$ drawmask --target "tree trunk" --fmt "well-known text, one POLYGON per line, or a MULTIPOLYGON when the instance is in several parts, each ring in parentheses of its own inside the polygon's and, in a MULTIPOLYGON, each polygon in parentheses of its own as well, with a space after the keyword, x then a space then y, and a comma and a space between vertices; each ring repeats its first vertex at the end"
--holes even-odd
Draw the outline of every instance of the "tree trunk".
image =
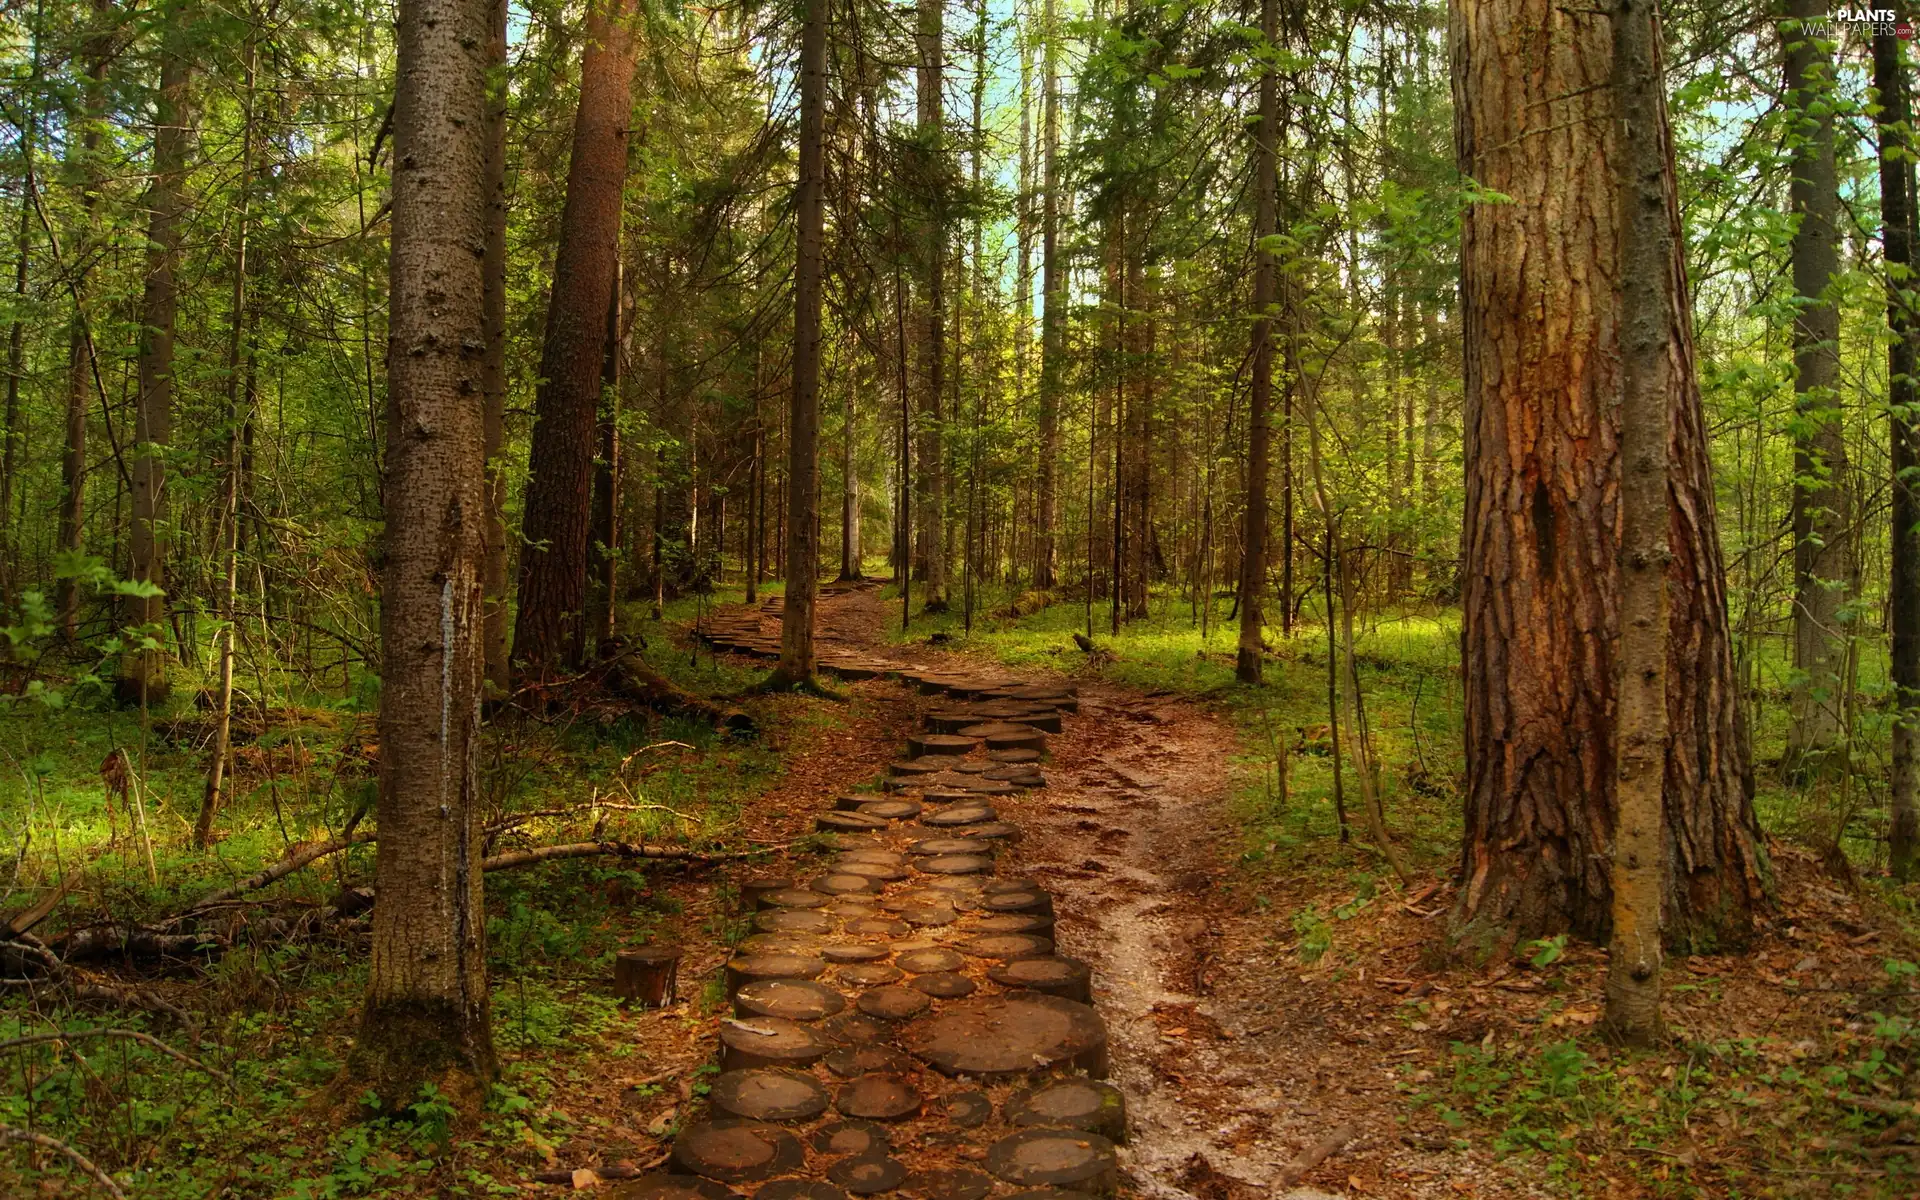
POLYGON ((1824 0, 1788 0, 1789 21, 1781 23, 1787 104, 1793 128, 1791 202, 1797 221, 1790 251, 1797 304, 1792 331, 1795 363, 1794 478, 1791 497, 1794 544, 1793 663, 1787 757, 1791 769, 1817 765, 1840 739, 1845 647, 1843 614, 1851 600, 1847 589, 1853 576, 1849 465, 1839 399, 1839 311, 1828 290, 1839 271, 1837 216, 1839 205, 1834 136, 1834 63, 1807 23, 1825 23, 1824 0))
POLYGON ((1618 410, 1620 472, 1619 637, 1614 673, 1616 706, 1613 754, 1616 785, 1611 874, 1612 900, 1605 1025, 1610 1034, 1630 1044, 1650 1045, 1660 1034, 1663 779, 1667 747, 1668 610, 1666 569, 1669 560, 1668 433, 1676 363, 1671 355, 1672 307, 1687 294, 1668 286, 1679 249, 1677 224, 1668 217, 1669 164, 1662 139, 1664 89, 1656 0, 1621 0, 1612 16, 1613 94, 1621 140, 1616 175, 1619 227, 1620 376, 1618 410))
MULTIPOLYGON (((1250 394, 1248 416, 1248 459, 1243 544, 1238 596, 1240 622, 1236 674, 1240 683, 1260 683, 1264 653, 1261 600, 1266 570, 1272 348, 1271 311, 1274 302, 1275 261, 1267 240, 1275 234, 1277 222, 1276 165, 1279 108, 1277 71, 1272 61, 1263 64, 1259 95, 1260 114, 1254 141, 1255 251, 1250 394)), ((1262 0, 1261 27, 1263 41, 1277 52, 1279 44, 1278 0, 1262 0)))
POLYGON ((1903 44, 1895 37, 1877 34, 1873 39, 1874 86, 1878 93, 1879 172, 1891 339, 1888 350, 1892 506, 1889 599, 1892 638, 1890 671, 1896 709, 1892 738, 1890 780, 1890 867, 1896 880, 1911 881, 1920 865, 1920 767, 1916 760, 1916 724, 1920 722, 1920 532, 1920 497, 1915 494, 1914 475, 1920 468, 1920 428, 1913 416, 1920 392, 1915 383, 1916 345, 1920 338, 1911 274, 1914 263, 1915 220, 1910 97, 1903 44))
MULTIPOLYGON (((1615 818, 1613 731, 1619 608, 1621 247, 1614 172, 1624 150, 1612 109, 1610 23, 1539 0, 1481 0, 1452 9, 1458 152, 1462 172, 1515 202, 1472 205, 1464 213, 1462 257, 1466 419, 1463 633, 1467 777, 1461 892, 1452 918, 1455 937, 1483 948, 1568 931, 1603 942, 1610 927, 1609 849, 1615 818)), ((1694 950, 1743 944, 1765 896, 1765 859, 1754 814, 1746 733, 1734 673, 1703 414, 1696 380, 1684 267, 1677 243, 1667 270, 1671 497, 1670 633, 1666 699, 1673 752, 1666 766, 1665 911, 1672 946, 1694 950)), ((1663 101, 1654 128, 1633 135, 1659 139, 1670 219, 1678 222, 1663 101)))
POLYGON ((588 617, 586 635, 590 642, 589 651, 596 651, 600 643, 615 636, 617 624, 620 527, 617 500, 622 472, 621 447, 618 429, 622 373, 623 275, 617 249, 606 317, 597 431, 598 450, 595 458, 591 509, 590 562, 593 569, 588 589, 588 617))
POLYGON ((1061 454, 1059 415, 1065 360, 1066 281, 1059 253, 1060 179, 1058 166, 1059 118, 1056 0, 1045 0, 1042 21, 1042 264, 1041 371, 1038 408, 1039 446, 1037 470, 1034 587, 1044 592, 1057 585, 1058 464, 1061 454))
POLYGON ((4 418, 0 420, 0 524, 0 611, 11 612, 18 587, 21 562, 15 545, 17 532, 13 517, 15 489, 24 438, 21 417, 21 382, 25 365, 26 299, 28 295, 35 214, 39 186, 34 155, 39 125, 38 101, 42 63, 41 32, 36 25, 31 34, 32 90, 19 137, 22 163, 20 209, 15 245, 16 255, 14 290, 15 313, 9 328, 4 418))
POLYGON ((130 652, 124 658, 116 688, 123 703, 154 704, 164 700, 169 690, 163 649, 169 543, 166 462, 172 436, 175 326, 178 306, 177 272, 186 202, 185 187, 192 133, 191 63, 177 46, 163 47, 153 160, 153 178, 148 195, 149 217, 138 363, 138 389, 131 474, 130 578, 147 591, 128 597, 123 614, 125 624, 146 631, 132 635, 130 652))
POLYGON ((487 114, 488 155, 485 180, 488 208, 483 279, 485 339, 481 378, 484 406, 484 452, 486 456, 487 545, 483 577, 487 607, 484 622, 486 681, 491 692, 503 697, 511 691, 509 647, 509 550, 505 517, 507 487, 505 417, 507 390, 506 363, 506 237, 508 210, 506 190, 507 121, 509 98, 505 76, 508 36, 508 5, 506 0, 489 0, 489 46, 490 89, 487 114))
POLYGON ((856 384, 859 376, 857 372, 849 372, 843 395, 842 468, 842 526, 840 579, 845 581, 862 579, 862 548, 859 480, 856 467, 856 384))
POLYGON ((919 342, 920 410, 917 536, 917 557, 925 575, 925 612, 947 611, 946 487, 947 477, 944 430, 945 386, 945 274, 947 259, 945 160, 943 126, 944 0, 918 0, 916 21, 917 71, 917 111, 927 214, 921 247, 922 287, 919 342))
POLYGON ((367 994, 349 1072, 393 1111, 417 1101, 422 1084, 432 1082, 462 1109, 475 1110, 494 1071, 485 958, 478 740, 485 653, 483 572, 487 541, 483 381, 486 316, 484 247, 488 224, 490 5, 459 0, 403 0, 399 10, 391 256, 386 538, 381 583, 382 676, 375 910, 367 994))
POLYGON ((788 449, 788 508, 792 515, 789 522, 781 656, 772 681, 777 687, 811 685, 815 668, 814 619, 819 549, 819 413, 825 173, 824 152, 828 0, 806 0, 799 67, 801 116, 796 207, 795 327, 788 449))
POLYGON ((597 0, 589 9, 578 107, 537 391, 526 497, 513 656, 520 677, 536 682, 550 679, 583 662, 594 478, 608 308, 615 286, 626 171, 633 63, 630 0, 597 0))

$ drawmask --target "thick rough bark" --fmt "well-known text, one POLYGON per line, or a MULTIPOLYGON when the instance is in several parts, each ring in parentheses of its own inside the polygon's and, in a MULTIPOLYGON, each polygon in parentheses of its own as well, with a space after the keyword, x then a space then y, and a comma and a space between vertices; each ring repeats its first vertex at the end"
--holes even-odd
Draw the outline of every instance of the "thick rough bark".
POLYGON ((1850 471, 1839 399, 1839 310, 1827 292, 1839 271, 1837 216, 1839 207, 1833 116, 1834 65, 1831 50, 1810 32, 1810 23, 1825 23, 1825 0, 1788 0, 1788 20, 1780 25, 1789 114, 1793 124, 1791 202, 1797 220, 1791 248, 1791 265, 1798 306, 1793 327, 1795 364, 1794 483, 1791 502, 1794 549, 1793 664, 1787 758, 1791 766, 1811 765, 1835 746, 1841 734, 1845 665, 1845 612, 1854 578, 1850 471))
POLYGON ((609 299, 614 289, 627 161, 633 67, 630 0, 599 0, 589 8, 580 93, 535 405, 512 658, 522 679, 547 680, 583 662, 593 483, 609 299))
POLYGON ((1920 712, 1920 532, 1920 496, 1915 495, 1914 476, 1920 469, 1920 427, 1914 417, 1920 394, 1915 382, 1916 346, 1920 333, 1910 277, 1904 284, 1895 275, 1910 275, 1914 260, 1914 168, 1911 161, 1911 104, 1903 46, 1895 37, 1877 36, 1873 39, 1874 86, 1879 95, 1879 175, 1889 306, 1889 430, 1891 445, 1890 612, 1892 641, 1890 670, 1897 709, 1892 736, 1890 782, 1890 865, 1895 879, 1911 880, 1920 866, 1920 764, 1916 760, 1916 714, 1920 712))
POLYGON ((624 275, 616 248, 613 279, 606 311, 599 412, 596 423, 597 450, 593 474, 590 528, 590 560, 585 637, 592 647, 616 635, 618 622, 620 544, 621 538, 618 499, 623 471, 622 446, 618 428, 624 360, 622 347, 624 275))
POLYGON ((1671 304, 1686 297, 1667 286, 1678 249, 1677 230, 1668 217, 1665 147, 1655 134, 1662 123, 1663 81, 1655 0, 1621 0, 1613 13, 1614 99, 1622 139, 1616 174, 1620 224, 1620 430, 1619 639, 1615 668, 1615 818, 1612 861, 1612 925, 1607 979, 1605 1025, 1612 1035, 1631 1044, 1650 1045, 1660 1034, 1663 765, 1667 751, 1666 695, 1668 616, 1666 569, 1669 556, 1668 451, 1669 406, 1674 382, 1671 304))
MULTIPOLYGON (((1455 936, 1482 947, 1566 931, 1600 942, 1610 928, 1608 861, 1614 818, 1614 665, 1619 627, 1620 246, 1614 183, 1621 147, 1610 99, 1610 22, 1540 0, 1457 0, 1451 9, 1458 154, 1463 173, 1514 202, 1473 204, 1465 213, 1462 245, 1467 474, 1463 612, 1467 777, 1461 893, 1452 919, 1455 936)), ((1665 919, 1671 945, 1686 950, 1744 943, 1765 897, 1765 861, 1753 809, 1746 733, 1737 695, 1704 424, 1694 367, 1683 257, 1676 251, 1668 271, 1671 441, 1668 717, 1673 750, 1665 768, 1665 919)), ((1662 107, 1656 130, 1667 166, 1668 220, 1679 222, 1671 182, 1671 142, 1662 107)))
POLYGON ((487 607, 484 622, 486 680, 490 690, 503 697, 511 688, 509 649, 509 549, 505 515, 507 476, 504 460, 507 383, 505 360, 506 332, 506 235, 508 211, 506 189, 506 145, 508 97, 506 74, 508 5, 505 0, 489 0, 489 92, 487 116, 488 153, 485 182, 488 210, 483 270, 485 347, 480 380, 484 397, 483 440, 486 458, 487 542, 483 579, 487 607))
POLYGON ((1045 0, 1043 11, 1042 154, 1042 263, 1041 372, 1038 409, 1040 445, 1037 477, 1034 588, 1047 591, 1057 584, 1058 465, 1061 447, 1059 416, 1065 353, 1065 320, 1068 301, 1059 250, 1060 180, 1058 164, 1059 118, 1056 0, 1045 0))
POLYGON ((927 203, 931 210, 923 230, 917 373, 920 380, 916 536, 916 558, 925 573, 925 611, 946 612, 948 605, 947 572, 945 437, 946 342, 945 275, 948 253, 943 115, 944 0, 918 0, 916 21, 917 71, 917 117, 927 203))
POLYGON ((132 650, 123 660, 116 690, 124 703, 157 704, 169 694, 163 633, 156 628, 166 619, 166 560, 169 546, 166 459, 172 438, 175 328, 178 306, 177 271, 186 204, 185 184, 192 139, 191 63, 174 47, 163 48, 149 205, 148 246, 145 269, 131 484, 130 579, 161 590, 155 595, 128 596, 121 618, 128 627, 146 627, 157 648, 132 650))
POLYGON ((381 583, 382 678, 375 908, 367 995, 350 1071, 393 1109, 413 1102, 428 1081, 462 1105, 476 1105, 494 1069, 485 963, 478 741, 484 665, 484 561, 487 544, 483 381, 486 327, 483 253, 489 216, 487 123, 490 5, 469 0, 402 0, 399 10, 392 226, 385 552, 381 583))
POLYGON ((860 483, 857 471, 856 449, 857 417, 856 406, 857 374, 848 379, 843 395, 842 432, 842 522, 840 581, 851 581, 863 578, 862 564, 863 556, 861 529, 860 483))
POLYGON ((795 325, 788 447, 788 508, 792 515, 788 528, 786 586, 783 606, 781 658, 772 679, 776 685, 793 686, 811 683, 814 672, 814 608, 818 589, 819 495, 819 405, 824 214, 824 141, 826 90, 826 43, 829 0, 806 0, 801 46, 800 83, 801 117, 796 208, 795 325))
MULTIPOLYGON (((1265 241, 1275 233, 1277 221, 1276 170, 1279 107, 1277 72, 1270 62, 1263 69, 1259 92, 1260 118, 1254 139, 1255 255, 1246 500, 1239 589, 1239 630, 1236 676, 1243 683, 1260 683, 1264 653, 1261 603, 1266 571, 1270 422, 1273 341, 1270 315, 1275 301, 1275 262, 1265 241)), ((1269 45, 1278 45, 1278 0, 1262 0, 1261 19, 1262 36, 1269 45)))

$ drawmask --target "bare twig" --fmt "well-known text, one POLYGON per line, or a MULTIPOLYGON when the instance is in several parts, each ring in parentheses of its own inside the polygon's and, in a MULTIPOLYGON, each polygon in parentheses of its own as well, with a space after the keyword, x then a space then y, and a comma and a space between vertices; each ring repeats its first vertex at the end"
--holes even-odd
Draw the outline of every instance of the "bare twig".
POLYGON ((548 861, 599 856, 687 862, 703 864, 742 860, 764 852, 760 850, 710 854, 681 849, 649 846, 643 843, 597 841, 546 846, 494 855, 483 860, 483 870, 490 871, 511 869, 548 861))
POLYGON ((30 1035, 0 1041, 0 1050, 56 1042, 69 1042, 80 1039, 102 1037, 137 1041, 182 1063, 229 1083, 232 1079, 228 1074, 174 1048, 159 1039, 140 1031, 116 1028, 96 1028, 87 1030, 63 1031, 30 1035))
POLYGON ((106 1192, 119 1200, 125 1200, 126 1194, 108 1174, 71 1146, 46 1134, 0 1124, 0 1142, 21 1143, 35 1145, 64 1155, 83 1173, 87 1175, 106 1192))

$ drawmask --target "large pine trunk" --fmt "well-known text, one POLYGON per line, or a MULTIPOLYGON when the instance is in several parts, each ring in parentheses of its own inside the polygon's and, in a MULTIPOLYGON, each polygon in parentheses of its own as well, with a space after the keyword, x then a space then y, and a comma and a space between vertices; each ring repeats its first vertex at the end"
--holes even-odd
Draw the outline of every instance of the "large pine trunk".
MULTIPOLYGON (((1460 0, 1452 9, 1457 149, 1462 172, 1513 202, 1473 204, 1465 213, 1462 250, 1467 462, 1463 607, 1467 788, 1456 937, 1482 947, 1566 931, 1604 942, 1610 927, 1609 865, 1614 823, 1614 668, 1619 632, 1621 238, 1613 183, 1622 137, 1612 117, 1610 23, 1539 0, 1460 0)), ((1671 413, 1668 716, 1672 750, 1665 765, 1665 924, 1670 944, 1684 950, 1739 945, 1764 901, 1765 862, 1753 810, 1744 718, 1738 700, 1682 256, 1676 240, 1668 277, 1671 413)), ((1664 104, 1657 128, 1635 134, 1662 139, 1670 222, 1678 224, 1664 104)))
POLYGON ((163 49, 153 160, 153 178, 148 195, 149 216, 138 374, 131 484, 130 579, 149 588, 127 598, 122 617, 126 625, 145 628, 152 637, 139 639, 123 661, 117 688, 123 703, 158 703, 168 695, 164 631, 157 628, 166 618, 166 562, 169 545, 166 460, 172 436, 179 254, 186 203, 185 184, 191 141, 191 65, 177 46, 163 49))
MULTIPOLYGON (((1254 228, 1255 254, 1246 497, 1239 581, 1239 628, 1236 675, 1242 683, 1259 683, 1264 655, 1261 603, 1266 567, 1273 336, 1270 322, 1276 283, 1274 257, 1266 243, 1277 227, 1277 181, 1276 166, 1279 110, 1277 71, 1270 61, 1263 68, 1259 94, 1260 115, 1252 153, 1256 204, 1254 228)), ((1262 0, 1261 33, 1268 46, 1279 47, 1278 0, 1262 0)))
POLYGON ((599 0, 589 9, 579 100, 535 405, 512 657, 522 679, 547 680, 582 663, 586 649, 585 626, 594 480, 608 308, 614 289, 627 165, 633 67, 630 0, 599 0))
POLYGON ((382 672, 375 911, 367 992, 351 1072, 393 1110, 417 1101, 422 1083, 431 1082, 461 1106, 475 1108, 494 1069, 485 963, 478 741, 484 666, 484 563, 487 529, 482 382, 486 327, 483 247, 487 228, 489 5, 468 0, 402 0, 399 11, 391 254, 386 536, 381 582, 382 672))
POLYGON ((917 69, 917 105, 924 199, 929 209, 919 250, 922 270, 918 339, 919 415, 916 535, 916 559, 925 579, 924 610, 943 613, 948 607, 945 419, 946 353, 945 273, 948 255, 943 99, 944 0, 918 0, 916 23, 917 69))
POLYGON ((1044 0, 1042 39, 1042 262, 1041 371, 1037 414, 1040 441, 1037 477, 1034 587, 1044 591, 1057 584, 1058 465, 1061 445, 1059 416, 1064 367, 1067 295, 1059 250, 1060 178, 1058 165, 1059 111, 1056 12, 1056 0, 1044 0))
POLYGON ((488 153, 485 183, 488 207, 483 281, 484 289, 485 344, 481 378, 484 406, 484 451, 486 456, 487 546, 483 573, 487 608, 484 621, 486 677, 490 689, 502 697, 510 690, 509 641, 509 551, 505 518, 507 474, 502 456, 506 447, 506 239, 507 221, 506 168, 508 97, 504 72, 507 60, 508 0, 488 0, 490 28, 488 54, 492 74, 487 114, 488 153))

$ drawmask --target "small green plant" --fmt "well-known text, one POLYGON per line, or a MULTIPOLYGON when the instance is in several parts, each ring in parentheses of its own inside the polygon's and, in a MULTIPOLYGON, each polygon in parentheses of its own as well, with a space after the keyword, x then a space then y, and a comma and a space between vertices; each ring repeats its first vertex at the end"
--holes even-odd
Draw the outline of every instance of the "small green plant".
POLYGON ((1292 917, 1292 925, 1297 937, 1295 948, 1296 956, 1304 963, 1313 963, 1318 961, 1331 949, 1333 932, 1332 927, 1316 906, 1311 904, 1296 911, 1292 917))
POLYGON ((1535 969, 1543 969, 1558 961, 1564 956, 1568 939, 1567 935, 1563 933, 1551 937, 1536 939, 1525 944, 1522 949, 1527 956, 1528 963, 1535 969))

